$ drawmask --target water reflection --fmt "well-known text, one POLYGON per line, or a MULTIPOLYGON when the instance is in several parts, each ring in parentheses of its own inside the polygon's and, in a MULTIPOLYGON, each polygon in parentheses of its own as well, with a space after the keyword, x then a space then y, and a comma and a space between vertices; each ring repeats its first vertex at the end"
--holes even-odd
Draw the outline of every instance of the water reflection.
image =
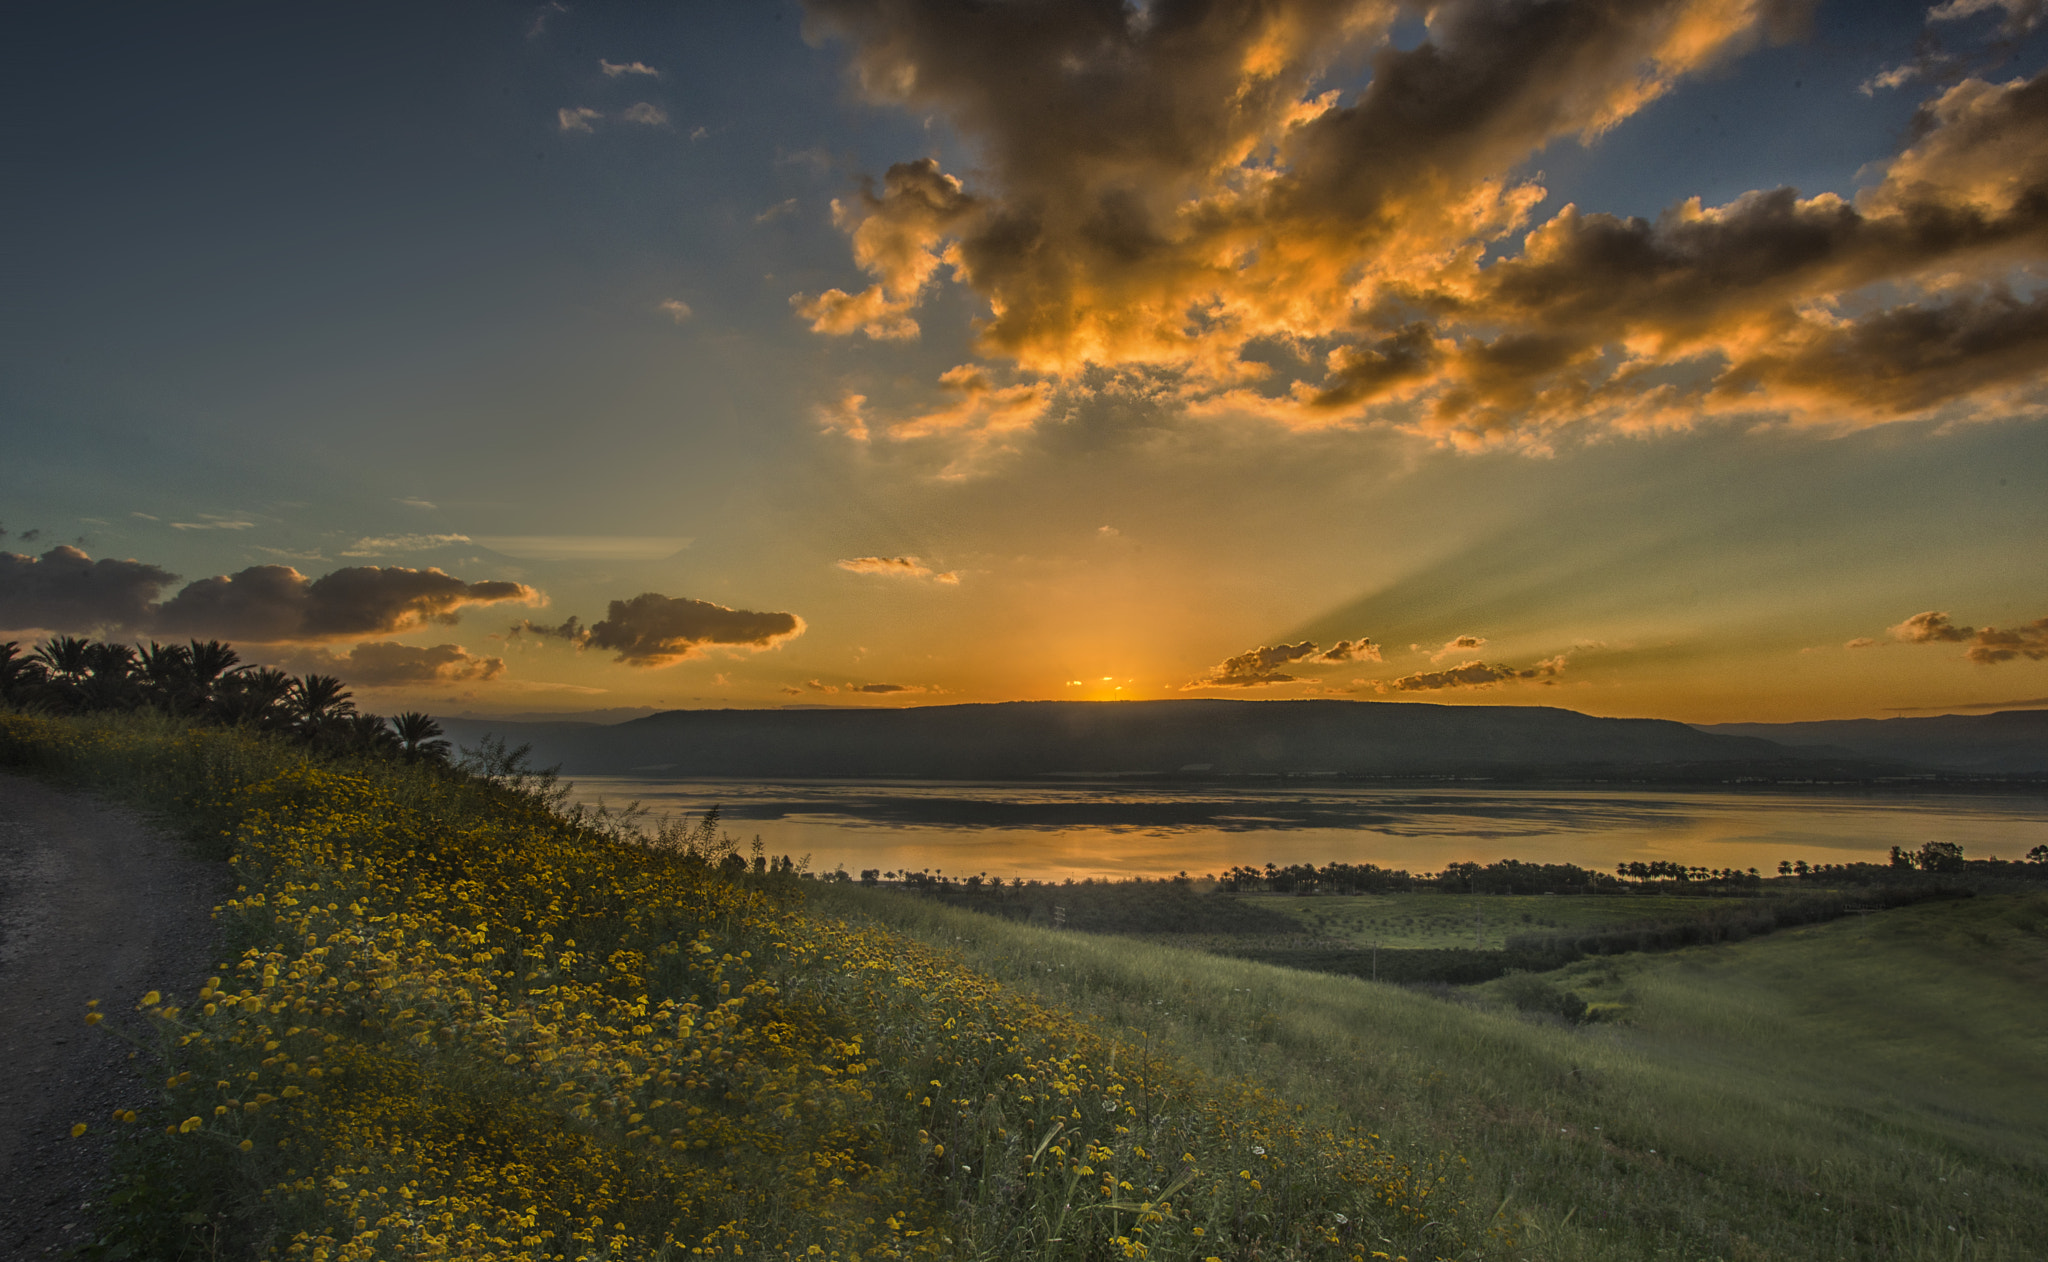
POLYGON ((1348 787, 1344 785, 1135 785, 1127 781, 1032 783, 651 780, 594 776, 577 780, 575 799, 617 805, 637 798, 657 812, 696 814, 718 804, 731 832, 747 839, 758 833, 770 854, 809 855, 814 869, 928 870, 1039 878, 1214 872, 1237 863, 1367 862, 1419 872, 1464 860, 1573 862, 1604 869, 1627 861, 1665 859, 1714 867, 1774 868, 1784 858, 1837 862, 1882 859, 1893 845, 1914 848, 1929 840, 1956 841, 1970 857, 2015 857, 2048 840, 2048 796, 1871 792, 1348 787))

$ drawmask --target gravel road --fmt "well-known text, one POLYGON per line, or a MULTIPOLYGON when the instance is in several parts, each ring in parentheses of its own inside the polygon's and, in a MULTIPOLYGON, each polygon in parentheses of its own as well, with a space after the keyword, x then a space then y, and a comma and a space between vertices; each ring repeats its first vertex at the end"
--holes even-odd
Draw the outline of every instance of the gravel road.
POLYGON ((150 988, 190 996, 214 962, 215 934, 210 912, 225 892, 226 865, 193 860, 177 841, 131 812, 15 774, 0 772, 0 1120, 0 1259, 53 1257, 86 1238, 88 1205, 106 1178, 115 1108, 141 1108, 150 1095, 127 1044, 106 1030, 118 1024, 137 1030, 134 1004, 150 988), (97 1030, 82 1023, 88 1000, 98 999, 109 1020, 97 1030), (77 1121, 91 1127, 84 1139, 69 1137, 77 1121))

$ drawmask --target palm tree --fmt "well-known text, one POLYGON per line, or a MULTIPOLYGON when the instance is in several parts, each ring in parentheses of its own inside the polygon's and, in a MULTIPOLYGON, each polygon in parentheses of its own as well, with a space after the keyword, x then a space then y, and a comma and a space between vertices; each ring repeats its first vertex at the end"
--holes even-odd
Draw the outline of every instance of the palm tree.
POLYGON ((153 702, 167 711, 177 713, 190 707, 193 699, 191 651, 181 645, 161 645, 153 640, 139 650, 138 662, 153 702))
POLYGON ((311 734, 331 720, 354 713, 355 709, 351 694, 337 677, 319 674, 308 674, 293 680, 287 702, 302 728, 311 734))
POLYGON ((44 681, 46 669, 42 663, 32 657, 26 658, 19 656, 19 645, 17 641, 0 642, 0 702, 18 705, 27 703, 31 698, 34 687, 44 681))
POLYGON ((294 681, 288 674, 274 668, 261 667, 234 671, 218 681, 207 707, 207 714, 217 721, 232 725, 266 725, 274 719, 293 690, 294 681))
POLYGON ((422 712, 408 711, 399 714, 390 720, 407 761, 421 761, 446 762, 451 754, 451 743, 445 739, 443 729, 432 717, 422 712))
POLYGON ((62 682, 75 683, 83 680, 90 670, 89 653, 91 641, 79 637, 59 636, 48 640, 33 652, 33 659, 41 663, 49 674, 62 682))
POLYGON ((210 640, 203 643, 193 639, 187 648, 193 676, 200 684, 210 686, 224 676, 236 670, 240 659, 238 653, 229 645, 217 640, 210 640))
POLYGON ((383 716, 371 713, 347 713, 331 724, 337 738, 347 748, 358 753, 390 756, 400 752, 399 738, 394 734, 383 716))

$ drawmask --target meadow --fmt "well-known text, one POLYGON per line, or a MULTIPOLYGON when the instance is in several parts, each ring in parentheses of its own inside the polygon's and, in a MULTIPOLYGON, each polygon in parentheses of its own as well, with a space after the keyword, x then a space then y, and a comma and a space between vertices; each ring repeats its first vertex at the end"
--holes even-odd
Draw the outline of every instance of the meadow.
POLYGON ((1300 898, 1285 894, 1249 893, 1237 896, 1251 907, 1289 917, 1321 941, 1357 949, 1502 949, 1510 937, 1577 933, 1688 920, 1718 911, 1740 909, 1754 900, 1750 897, 1630 893, 1624 896, 1499 895, 1473 896, 1428 892, 1345 898, 1300 898))
POLYGON ((616 817, 560 810, 550 784, 499 758, 462 773, 432 763, 366 759, 149 714, 65 719, 0 714, 0 762, 126 795, 232 866, 236 893, 218 911, 228 949, 215 976, 132 997, 111 995, 80 1019, 116 1032, 138 1010, 137 1042, 164 1075, 156 1107, 78 1124, 124 1131, 119 1179, 95 1251, 102 1257, 630 1259, 679 1257, 1166 1259, 1478 1258, 1513 1254, 1513 1230, 1464 1200, 1468 1167, 1456 1153, 1389 1148, 1365 1126, 1330 1127, 1299 1102, 1206 1069, 1159 1042, 977 971, 947 947, 805 905, 805 884, 699 826, 642 832, 616 817))
POLYGON ((1585 960, 1540 980, 1589 1004, 1599 1021, 1578 1025, 1532 1010, 1528 973, 1469 988, 1414 989, 1290 970, 1127 938, 1060 932, 966 912, 894 892, 833 884, 813 900, 955 951, 974 969, 1172 1049, 1211 1074, 1260 1084, 1326 1127, 1368 1126, 1396 1151, 1460 1151, 1473 1163, 1472 1199, 1514 1224, 1515 1257, 1561 1259, 2026 1259, 2048 1254, 2048 1098, 2038 1088, 2038 1066, 2048 1051, 2048 896, 2019 893, 1901 908, 1709 947, 1585 960))
MULTIPOLYGON (((1702 948, 1597 957, 1471 986, 1398 987, 976 913, 902 891, 804 879, 706 828, 561 809, 557 788, 500 756, 458 773, 434 764, 367 760, 150 715, 65 720, 0 714, 0 762, 125 794, 233 866, 238 889, 219 911, 228 948, 215 977, 105 1002, 82 1019, 113 1029, 136 1007, 135 1037, 163 1074, 154 1109, 80 1124, 122 1132, 119 1179, 94 1252, 101 1257, 636 1259, 702 1257, 1161 1259, 2024 1259, 2048 1254, 2048 1103, 2037 1084, 2048 1041, 2048 896, 2015 892, 1885 910, 1702 948)), ((1225 921, 1379 916, 1426 927, 1424 898, 1464 914, 1472 898, 1422 895, 1233 900, 1225 921)), ((1531 921, 1624 904, 1640 916, 1659 896, 1529 898, 1531 921)))

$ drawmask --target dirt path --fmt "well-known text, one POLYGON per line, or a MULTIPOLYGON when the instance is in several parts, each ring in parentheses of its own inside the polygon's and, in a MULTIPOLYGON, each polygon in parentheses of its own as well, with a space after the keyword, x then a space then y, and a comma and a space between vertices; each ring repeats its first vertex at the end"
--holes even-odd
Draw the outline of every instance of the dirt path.
POLYGON ((88 999, 99 999, 110 1024, 132 1023, 135 1000, 151 987, 190 995, 213 963, 211 909, 224 891, 226 868, 191 859, 176 841, 132 813, 10 773, 0 772, 0 1120, 0 1259, 51 1257, 86 1237, 86 1206, 105 1178, 111 1145, 111 1111, 147 1104, 148 1088, 130 1060, 128 1043, 82 1023, 88 999), (76 1121, 92 1128, 84 1139, 69 1138, 76 1121))

